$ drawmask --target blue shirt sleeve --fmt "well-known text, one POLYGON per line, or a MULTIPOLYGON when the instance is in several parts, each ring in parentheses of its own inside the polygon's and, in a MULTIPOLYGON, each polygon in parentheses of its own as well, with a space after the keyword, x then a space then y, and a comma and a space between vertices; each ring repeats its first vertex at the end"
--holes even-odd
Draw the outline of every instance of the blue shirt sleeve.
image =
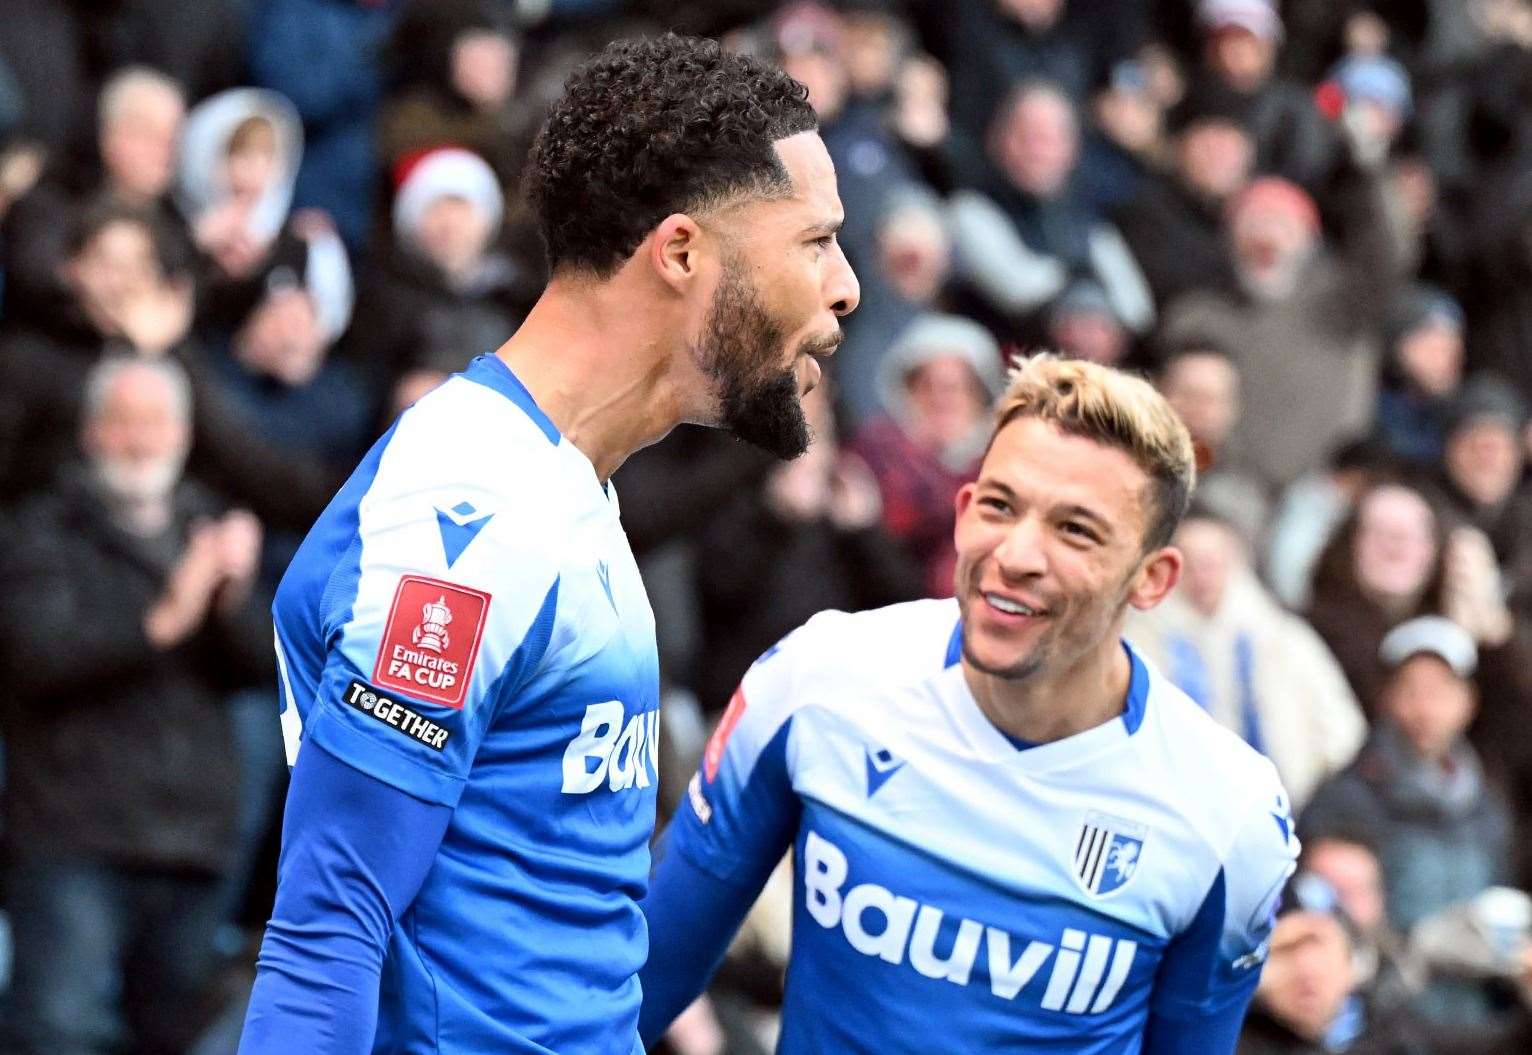
POLYGON ((1241 1026, 1260 971, 1231 968, 1221 964, 1220 951, 1226 910, 1225 875, 1220 871, 1199 913, 1190 926, 1170 943, 1156 975, 1154 998, 1144 1040, 1143 1055, 1229 1055, 1234 1051, 1241 1026))
POLYGON ((791 649, 772 649, 748 672, 708 745, 700 771, 691 779, 685 799, 664 838, 648 894, 641 905, 649 925, 650 957, 640 976, 644 996, 639 1029, 646 1044, 654 1043, 707 984, 743 918, 797 833, 802 806, 792 786, 790 755, 794 655, 791 649))
POLYGON ((1287 801, 1273 770, 1267 774, 1271 797, 1250 815, 1224 851, 1223 863, 1193 920, 1170 941, 1155 977, 1143 1050, 1146 1055, 1232 1055, 1247 1009, 1258 982, 1281 888, 1294 869, 1298 849, 1287 801))
POLYGON ((450 808, 417 799, 342 762, 312 742, 298 756, 287 801, 276 903, 259 954, 257 973, 239 1050, 245 1055, 301 1051, 321 1055, 359 1055, 373 1050, 381 969, 392 928, 414 898, 432 864, 452 813, 450 808))
POLYGON ((650 958, 640 973, 643 998, 638 1030, 646 1046, 655 1044, 678 1015, 696 998, 717 968, 760 888, 725 882, 693 864, 684 854, 670 852, 668 833, 656 849, 657 858, 649 893, 641 904, 649 928, 651 947, 650 958))
POLYGON ((359 770, 414 797, 455 807, 484 736, 502 707, 513 702, 550 651, 558 607, 560 554, 568 541, 554 530, 559 510, 551 507, 516 516, 489 490, 463 484, 450 494, 467 496, 455 507, 409 486, 413 475, 386 464, 361 508, 355 544, 332 577, 321 603, 324 664, 303 721, 302 737, 359 770))

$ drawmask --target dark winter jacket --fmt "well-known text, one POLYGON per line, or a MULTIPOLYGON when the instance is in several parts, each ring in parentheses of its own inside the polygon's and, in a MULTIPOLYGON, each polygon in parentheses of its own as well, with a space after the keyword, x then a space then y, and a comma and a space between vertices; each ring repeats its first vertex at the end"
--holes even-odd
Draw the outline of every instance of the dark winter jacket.
POLYGON ((219 871, 234 849, 237 761, 222 702, 233 691, 271 675, 267 607, 254 595, 229 612, 210 617, 201 630, 169 651, 156 651, 145 637, 144 620, 183 550, 189 522, 214 510, 209 496, 185 484, 177 496, 174 523, 160 537, 138 538, 120 529, 84 480, 72 477, 54 493, 37 498, 19 512, 0 566, 0 592, 10 603, 9 628, 0 638, 0 715, 5 741, 4 844, 11 859, 53 854, 83 855, 123 866, 219 871))

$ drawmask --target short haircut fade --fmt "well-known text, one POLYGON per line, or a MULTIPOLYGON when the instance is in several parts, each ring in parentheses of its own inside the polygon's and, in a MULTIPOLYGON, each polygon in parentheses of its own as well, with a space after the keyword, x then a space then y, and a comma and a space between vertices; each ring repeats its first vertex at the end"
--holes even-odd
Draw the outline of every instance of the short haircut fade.
POLYGON ((773 146, 776 141, 818 127, 805 87, 774 66, 724 49, 717 41, 667 34, 659 37, 615 42, 571 73, 535 141, 526 169, 526 188, 544 238, 551 270, 574 268, 608 278, 629 258, 648 233, 669 214, 701 212, 747 194, 785 195, 792 184, 773 146))

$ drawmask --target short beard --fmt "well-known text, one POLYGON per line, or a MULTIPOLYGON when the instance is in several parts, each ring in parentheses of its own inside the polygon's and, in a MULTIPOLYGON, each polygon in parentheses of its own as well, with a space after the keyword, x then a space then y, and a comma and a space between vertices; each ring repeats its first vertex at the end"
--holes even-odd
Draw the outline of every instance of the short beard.
POLYGON ((1036 649, 1029 657, 1017 664, 1006 667, 990 666, 979 660, 969 645, 966 628, 963 633, 962 652, 964 660, 973 668, 983 674, 1006 681, 1017 682, 1026 680, 1041 669, 1046 659, 1046 646, 1036 649))
POLYGON ((704 325, 700 358, 702 368, 714 384, 719 406, 719 425, 745 441, 784 459, 795 458, 806 451, 810 441, 810 430, 803 412, 795 369, 776 370, 776 363, 786 344, 783 329, 764 308, 757 293, 743 278, 742 270, 731 262, 725 269, 704 325))

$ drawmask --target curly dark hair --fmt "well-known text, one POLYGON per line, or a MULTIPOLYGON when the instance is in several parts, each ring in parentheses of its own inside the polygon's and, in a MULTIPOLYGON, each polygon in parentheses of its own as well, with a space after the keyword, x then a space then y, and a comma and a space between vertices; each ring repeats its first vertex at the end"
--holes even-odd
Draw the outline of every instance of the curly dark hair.
POLYGON ((524 182, 546 243, 550 268, 573 267, 609 277, 634 251, 650 230, 669 214, 712 208, 741 195, 777 196, 788 192, 791 181, 773 147, 774 141, 818 127, 805 87, 780 70, 756 59, 726 51, 716 41, 668 34, 653 38, 615 42, 573 72, 535 140, 524 182))

